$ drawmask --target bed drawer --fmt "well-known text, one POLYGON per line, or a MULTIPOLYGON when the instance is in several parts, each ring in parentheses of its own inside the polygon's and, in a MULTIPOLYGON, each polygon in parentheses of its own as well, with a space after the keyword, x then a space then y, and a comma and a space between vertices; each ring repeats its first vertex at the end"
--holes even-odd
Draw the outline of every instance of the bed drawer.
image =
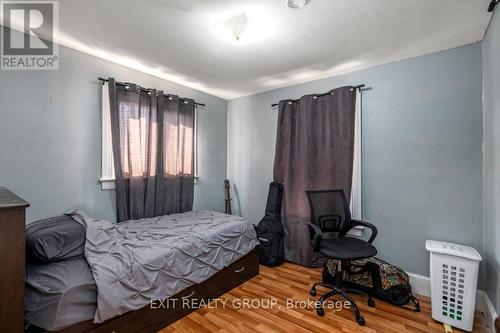
POLYGON ((208 296, 214 298, 219 297, 229 289, 232 289, 253 277, 259 274, 259 259, 257 251, 252 251, 251 254, 244 257, 232 264, 222 271, 217 273, 217 277, 209 290, 208 296))

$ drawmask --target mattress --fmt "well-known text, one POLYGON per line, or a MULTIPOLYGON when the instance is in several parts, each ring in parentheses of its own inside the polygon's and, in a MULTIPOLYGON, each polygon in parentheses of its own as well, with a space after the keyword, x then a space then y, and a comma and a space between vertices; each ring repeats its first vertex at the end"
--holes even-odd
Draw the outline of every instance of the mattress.
POLYGON ((174 214, 152 218, 147 218, 114 224, 104 220, 92 219, 79 212, 74 213, 73 218, 82 221, 86 227, 86 237, 85 254, 97 286, 97 310, 93 321, 99 323, 132 310, 136 310, 150 304, 151 300, 168 298, 193 285, 201 283, 253 250, 258 244, 253 225, 241 217, 209 211, 192 211, 179 214, 174 214))
POLYGON ((26 268, 25 303, 25 320, 31 324, 49 331, 59 330, 78 322, 93 319, 97 304, 97 289, 89 266, 85 258, 45 264, 28 264, 26 268))

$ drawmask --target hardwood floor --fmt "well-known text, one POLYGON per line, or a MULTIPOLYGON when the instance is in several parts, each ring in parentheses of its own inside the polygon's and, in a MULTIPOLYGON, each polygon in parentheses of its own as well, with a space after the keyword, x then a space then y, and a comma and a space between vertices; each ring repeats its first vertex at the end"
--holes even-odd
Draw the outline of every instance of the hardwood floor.
MULTIPOLYGON (((321 271, 289 263, 285 263, 279 267, 271 268, 261 266, 259 276, 255 277, 224 295, 217 301, 209 304, 210 308, 201 308, 164 329, 159 333, 246 332, 279 333, 302 332, 369 332, 373 333, 378 332, 390 333, 394 332, 443 332, 443 325, 431 319, 430 304, 430 299, 426 297, 418 297, 421 302, 421 312, 417 313, 396 307, 380 301, 376 301, 376 308, 371 308, 366 305, 366 300, 361 297, 353 296, 357 302, 366 321, 366 326, 362 327, 355 322, 353 314, 349 308, 335 312, 335 308, 325 309, 326 315, 318 318, 313 306, 306 306, 307 300, 316 301, 325 290, 318 287, 318 296, 314 297, 309 295, 309 289, 312 283, 321 280, 321 271), (303 301, 305 307, 291 307, 286 305, 294 301, 298 302, 303 301), (252 308, 252 304, 245 304, 252 301, 262 307, 252 308)), ((477 312, 473 332, 481 333, 488 332, 484 320, 481 315, 477 312)), ((454 328, 452 332, 461 332, 454 328)))

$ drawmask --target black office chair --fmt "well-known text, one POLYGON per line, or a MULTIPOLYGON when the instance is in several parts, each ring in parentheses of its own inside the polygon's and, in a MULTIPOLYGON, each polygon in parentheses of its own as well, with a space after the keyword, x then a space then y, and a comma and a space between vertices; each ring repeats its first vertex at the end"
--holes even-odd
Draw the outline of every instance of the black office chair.
POLYGON ((319 316, 324 316, 323 303, 332 296, 339 295, 349 302, 359 325, 363 326, 365 322, 355 302, 349 297, 348 292, 368 296, 368 305, 374 307, 375 303, 370 296, 360 291, 343 287, 343 279, 344 273, 351 273, 351 261, 375 256, 377 252, 376 248, 371 244, 377 235, 377 228, 370 223, 351 219, 349 207, 343 190, 306 191, 310 206, 311 221, 308 223, 311 242, 314 252, 322 253, 323 257, 337 260, 336 285, 330 285, 319 282, 314 284, 310 290, 311 296, 316 296, 316 286, 319 285, 332 289, 318 300, 316 309, 319 316), (371 229, 371 237, 367 242, 359 238, 346 236, 346 232, 357 226, 363 226, 371 229))

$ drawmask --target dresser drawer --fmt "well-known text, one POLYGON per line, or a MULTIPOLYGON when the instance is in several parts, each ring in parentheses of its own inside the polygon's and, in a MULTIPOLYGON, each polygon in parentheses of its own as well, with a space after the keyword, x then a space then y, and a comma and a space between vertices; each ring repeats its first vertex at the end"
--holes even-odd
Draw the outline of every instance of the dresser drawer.
POLYGON ((0 261, 2 264, 2 269, 0 269, 0 288, 1 292, 0 303, 0 332, 21 333, 24 331, 24 285, 25 275, 24 271, 25 267, 25 210, 29 205, 27 202, 5 188, 0 187, 0 261))

